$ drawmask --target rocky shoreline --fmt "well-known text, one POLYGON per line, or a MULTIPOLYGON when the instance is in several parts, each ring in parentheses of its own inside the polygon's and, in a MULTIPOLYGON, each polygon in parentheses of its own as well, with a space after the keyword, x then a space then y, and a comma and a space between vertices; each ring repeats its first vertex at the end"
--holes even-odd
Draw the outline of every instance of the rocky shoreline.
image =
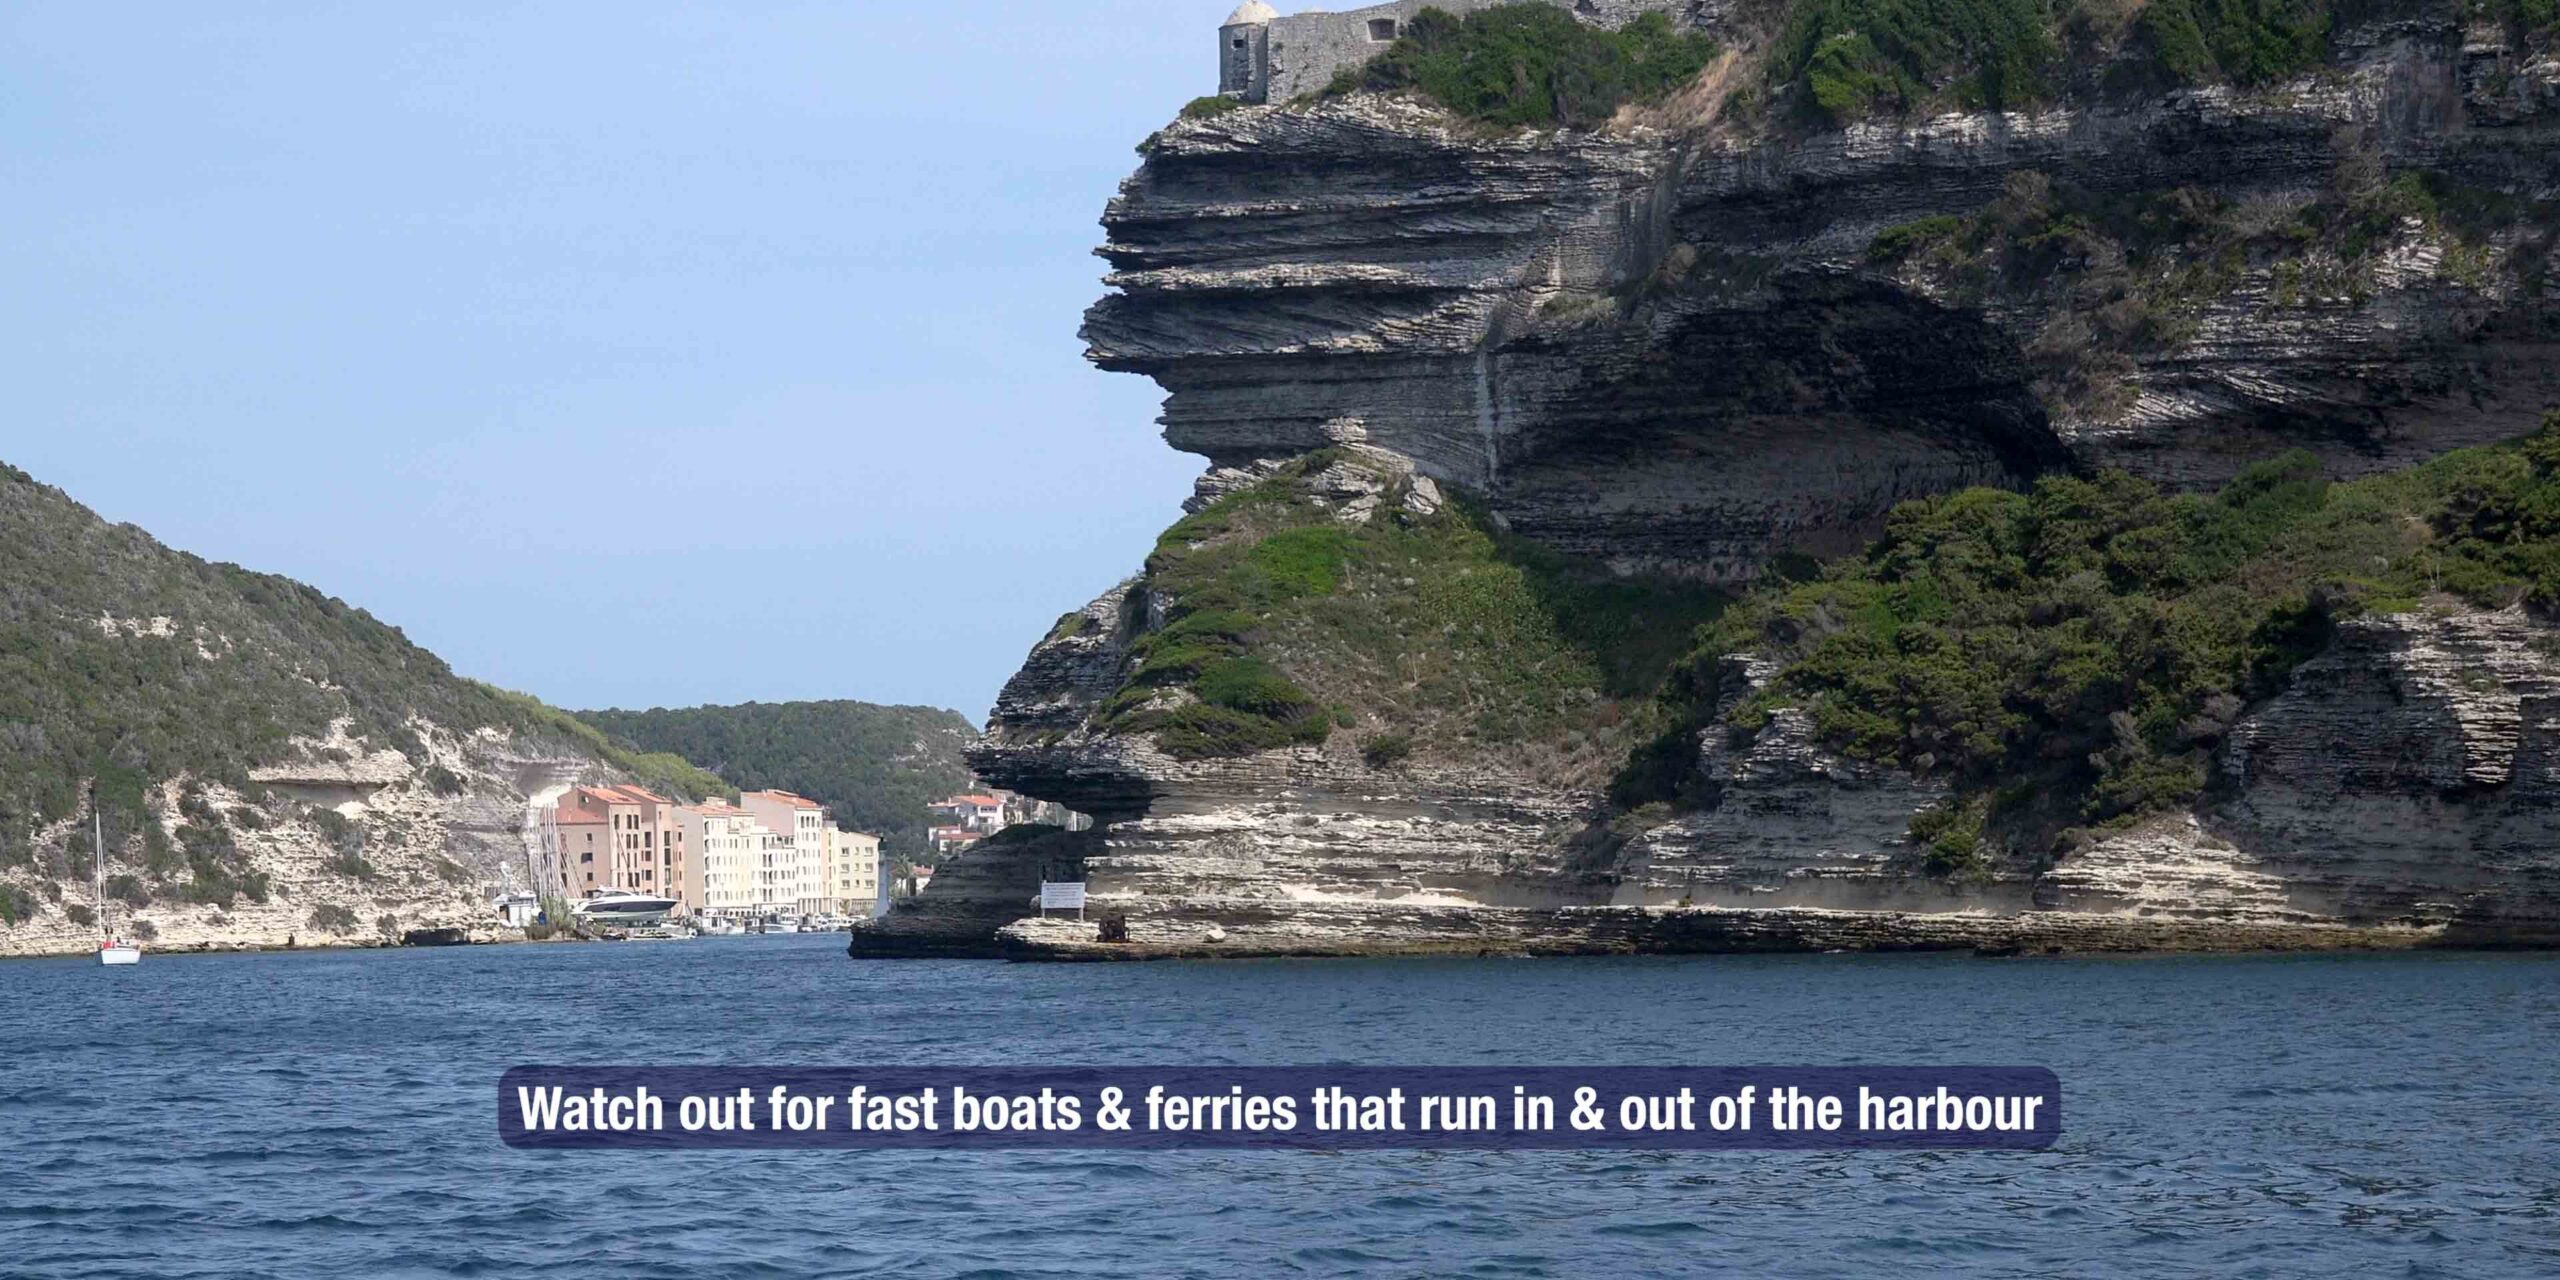
MULTIPOLYGON (((484 928, 435 928, 407 930, 401 937, 369 939, 331 938, 319 934, 310 942, 293 936, 283 940, 199 939, 179 942, 155 941, 143 944, 146 955, 207 955, 384 950, 423 947, 538 945, 542 943, 580 941, 574 938, 531 939, 520 931, 493 926, 484 928)), ((96 947, 95 938, 83 938, 76 943, 46 944, 0 952, 0 961, 91 957, 96 947)))
POLYGON ((995 953, 1006 959, 1034 961, 1129 961, 1230 958, 1487 956, 1510 957, 1794 953, 1969 952, 1988 955, 2382 951, 2560 945, 2560 933, 2482 938, 2437 928, 2324 925, 2223 925, 2066 913, 2042 913, 2008 917, 1946 913, 1867 913, 1793 909, 1649 908, 1597 907, 1552 911, 1456 910, 1411 912, 1390 923, 1364 911, 1330 919, 1299 907, 1256 917, 1249 909, 1220 914, 1221 922, 1177 939, 1166 929, 1142 941, 1102 943, 1093 924, 1060 919, 1020 921, 998 931, 995 953), (1413 931, 1401 939, 1385 932, 1394 923, 1413 931))

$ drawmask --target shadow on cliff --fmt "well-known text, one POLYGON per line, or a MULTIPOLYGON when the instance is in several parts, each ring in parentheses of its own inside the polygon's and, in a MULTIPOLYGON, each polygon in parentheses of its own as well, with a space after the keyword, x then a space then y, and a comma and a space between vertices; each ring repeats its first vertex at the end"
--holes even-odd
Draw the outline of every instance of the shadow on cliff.
POLYGON ((1663 336, 1634 359, 1597 367, 1517 442, 1496 484, 1492 503, 1521 535, 1564 552, 1604 557, 1618 571, 1645 570, 1710 581, 1746 581, 1779 554, 1847 552, 1879 531, 1884 513, 1900 501, 1981 484, 2016 487, 2072 464, 2032 386, 2032 372, 2013 340, 1975 312, 1950 310, 1876 276, 1797 270, 1739 299, 1696 293, 1646 304, 1659 311, 1630 318, 1663 336))

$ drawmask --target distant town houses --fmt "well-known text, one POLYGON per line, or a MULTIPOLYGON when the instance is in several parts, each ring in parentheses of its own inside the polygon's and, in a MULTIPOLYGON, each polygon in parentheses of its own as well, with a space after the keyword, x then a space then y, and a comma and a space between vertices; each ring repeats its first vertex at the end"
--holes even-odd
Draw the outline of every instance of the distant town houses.
POLYGON ((574 898, 609 889, 674 898, 686 913, 745 920, 769 916, 869 915, 879 897, 883 872, 879 836, 837 829, 822 804, 780 789, 744 792, 735 803, 717 799, 682 805, 632 785, 574 787, 543 813, 536 880, 574 898))
POLYGON ((940 856, 963 851, 981 840, 1013 825, 1040 823, 1082 829, 1089 820, 1062 807, 1000 790, 953 795, 928 805, 932 824, 927 837, 933 852, 940 856))
POLYGON ((928 809, 932 822, 928 841, 937 856, 964 849, 1008 826, 1007 797, 997 794, 977 793, 952 796, 929 804, 928 809))

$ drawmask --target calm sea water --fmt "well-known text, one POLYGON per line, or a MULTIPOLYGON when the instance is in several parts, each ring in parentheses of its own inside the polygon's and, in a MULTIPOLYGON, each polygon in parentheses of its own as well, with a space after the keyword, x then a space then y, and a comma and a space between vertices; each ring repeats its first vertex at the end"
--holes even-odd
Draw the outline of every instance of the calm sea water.
POLYGON ((826 936, 664 944, 150 959, 129 971, 70 961, 0 962, 0 1275, 53 1276, 1444 1276, 2560 1276, 2560 959, 2532 956, 2051 960, 1879 957, 1022 966, 848 961, 826 936), (1360 1154, 518 1153, 497 1143, 493 1081, 506 1066, 540 1061, 655 1063, 1802 1064, 2010 1062, 2053 1066, 2065 1082, 2068 1130, 2050 1154, 1360 1154))

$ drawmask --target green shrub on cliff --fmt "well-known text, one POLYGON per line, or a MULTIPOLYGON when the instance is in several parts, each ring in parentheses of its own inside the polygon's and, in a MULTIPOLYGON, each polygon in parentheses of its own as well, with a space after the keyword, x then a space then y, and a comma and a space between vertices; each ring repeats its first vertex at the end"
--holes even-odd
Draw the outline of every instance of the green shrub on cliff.
POLYGON ((1462 18, 1426 7, 1407 23, 1400 38, 1368 64, 1341 72, 1327 92, 1414 90, 1466 116, 1499 126, 1588 128, 1606 121, 1623 104, 1660 97, 1685 85, 1712 61, 1718 48, 1707 36, 1680 34, 1661 13, 1645 13, 1617 32, 1584 24, 1564 9, 1545 3, 1518 3, 1477 10, 1462 18))
POLYGON ((2560 42, 2560 0, 2473 0, 2473 12, 2496 22, 2514 36, 2522 38, 2529 46, 2543 48, 2560 42))
MULTIPOLYGON (((2330 0, 2065 0, 1794 0, 1768 63, 1772 84, 1793 90, 1808 110, 1836 124, 1872 116, 1952 109, 2008 109, 2060 97, 2076 76, 2084 86, 2129 76, 2134 82, 2272 84, 2326 62, 2332 21, 2330 0)), ((2513 8, 2548 6, 2553 0, 2484 0, 2513 8)))
POLYGON ((1816 110, 1836 121, 1909 111, 1936 104, 1997 109, 2027 104, 2049 93, 2051 71, 2060 54, 2051 10, 2039 0, 1800 0, 1792 8, 1770 60, 1772 79, 1800 87, 1816 110))
POLYGON ((2138 22, 2158 68, 2187 83, 2223 80, 2246 86, 2268 84, 2291 77, 2326 60, 2331 17, 2327 0, 2148 0, 2138 22))
POLYGON ((1803 709, 1821 740, 1846 755, 1952 781, 1959 799, 1913 830, 1947 867, 1972 861, 1986 832, 2031 849, 2073 825, 2114 823, 2191 801, 2203 788, 2210 753, 2249 702, 2276 691, 2295 666, 2319 651, 2343 616, 2414 608, 2431 596, 2560 610, 2560 414, 2537 435, 2512 446, 2461 451, 2408 471, 2347 484, 2328 484, 2311 455, 2296 453, 2245 470, 2217 496, 2171 496, 2123 473, 2045 479, 2027 494, 1981 488, 1902 505, 1867 553, 1829 564, 1816 579, 1758 592, 1710 628, 1665 697, 1675 726, 1621 776, 1618 799, 1627 804, 1678 798, 1693 735, 1730 696, 1724 731, 1748 735, 1783 706, 1803 709), (1758 652, 1783 664, 1757 693, 1723 687, 1721 655, 1758 652))
POLYGON ((1210 95, 1193 99, 1183 107, 1179 114, 1182 118, 1195 120, 1210 119, 1241 109, 1248 105, 1240 99, 1223 95, 1210 95))

